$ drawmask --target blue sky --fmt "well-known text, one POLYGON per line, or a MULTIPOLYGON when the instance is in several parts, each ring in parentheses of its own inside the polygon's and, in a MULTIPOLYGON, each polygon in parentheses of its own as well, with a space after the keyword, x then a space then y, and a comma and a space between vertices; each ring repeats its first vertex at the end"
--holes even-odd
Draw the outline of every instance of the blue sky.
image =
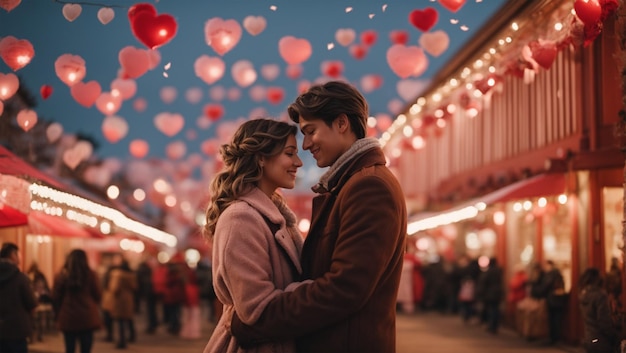
MULTIPOLYGON (((29 40, 35 48, 35 56, 29 64, 16 72, 26 87, 38 98, 37 113, 40 118, 60 122, 66 133, 85 133, 94 137, 102 143, 95 153, 102 157, 129 158, 128 143, 135 139, 144 139, 150 143, 150 157, 163 157, 168 143, 182 140, 187 146, 187 155, 200 152, 200 143, 214 137, 220 122, 249 117, 251 111, 262 107, 269 116, 279 117, 296 96, 299 82, 305 80, 312 82, 321 77, 320 66, 324 60, 341 60, 344 65, 343 77, 357 85, 365 74, 377 74, 383 76, 383 85, 378 89, 365 95, 369 102, 371 115, 390 114, 389 108, 392 101, 407 102, 398 92, 397 85, 401 78, 392 72, 386 60, 387 49, 392 45, 388 34, 393 30, 406 30, 410 36, 407 45, 419 46, 418 40, 422 32, 408 22, 410 11, 431 7, 439 11, 438 21, 431 31, 444 30, 450 38, 449 49, 438 57, 427 55, 430 64, 425 74, 409 79, 426 81, 442 68, 465 42, 475 34, 506 0, 468 0, 458 12, 454 13, 442 7, 439 2, 427 0, 348 1, 343 0, 163 0, 152 2, 159 14, 168 13, 178 22, 178 33, 172 41, 159 48, 161 60, 158 66, 136 80, 138 91, 132 99, 125 101, 117 114, 128 122, 129 132, 120 142, 110 143, 104 139, 101 128, 104 115, 94 107, 86 108, 73 101, 68 87, 55 75, 54 62, 62 54, 80 55, 86 62, 87 72, 84 81, 98 80, 104 91, 108 91, 112 80, 116 78, 119 69, 118 52, 127 45, 145 48, 131 33, 126 10, 137 1, 116 1, 98 0, 99 4, 114 5, 115 17, 107 26, 99 22, 96 15, 101 6, 90 6, 83 2, 81 15, 70 23, 62 14, 63 3, 59 1, 22 0, 21 4, 9 13, 0 8, 0 37, 10 36, 29 40), (211 18, 233 19, 241 23, 248 15, 263 16, 267 21, 267 28, 257 36, 252 36, 244 29, 236 47, 221 57, 226 65, 225 77, 210 86, 194 75, 193 63, 200 55, 219 56, 204 40, 204 24, 211 18), (287 65, 278 53, 278 40, 287 35, 308 39, 313 49, 313 55, 304 64, 301 78, 294 80, 287 77, 284 70, 287 65), (242 96, 236 101, 225 99, 219 103, 225 108, 225 117, 208 128, 199 128, 196 122, 205 104, 212 102, 208 92, 214 86, 221 86, 225 89, 239 88, 242 96), (341 28, 353 28, 358 35, 365 30, 376 30, 377 40, 363 60, 355 60, 346 48, 335 42, 335 32, 341 28), (160 112, 180 113, 185 119, 185 127, 177 136, 167 137, 155 128, 153 118, 160 112), (234 62, 243 59, 251 61, 259 74, 255 84, 246 88, 238 87, 230 75, 230 67, 234 62), (254 85, 283 87, 287 95, 279 105, 253 101, 248 93, 254 85), (261 66, 270 64, 279 64, 282 73, 273 81, 264 80, 260 72, 261 66), (164 86, 174 87, 179 94, 172 103, 166 104, 158 96, 164 86), (194 87, 201 89, 204 97, 194 105, 185 99, 185 92, 194 87), (132 101, 139 96, 147 101, 147 110, 138 113, 132 106, 132 101), (47 100, 40 99, 39 88, 45 84, 51 85, 55 91, 47 100), (334 43, 334 49, 328 50, 328 43, 334 43)), ((0 74, 13 72, 4 62, 0 62, 0 74)))

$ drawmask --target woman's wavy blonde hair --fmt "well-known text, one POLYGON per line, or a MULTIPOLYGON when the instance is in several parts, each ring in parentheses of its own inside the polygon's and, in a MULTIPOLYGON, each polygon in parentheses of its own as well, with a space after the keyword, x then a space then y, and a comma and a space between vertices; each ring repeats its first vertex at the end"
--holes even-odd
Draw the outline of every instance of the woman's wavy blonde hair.
MULTIPOLYGON (((251 187, 256 186, 262 176, 262 169, 260 165, 260 158, 270 158, 282 152, 289 136, 297 134, 298 128, 292 124, 265 118, 248 121, 242 124, 235 133, 230 143, 221 146, 220 151, 223 161, 223 169, 212 179, 209 192, 211 201, 206 210, 206 223, 204 227, 204 233, 209 239, 213 235, 217 221, 221 213, 234 201, 251 187)), ((283 201, 280 195, 274 194, 273 201, 283 201)))

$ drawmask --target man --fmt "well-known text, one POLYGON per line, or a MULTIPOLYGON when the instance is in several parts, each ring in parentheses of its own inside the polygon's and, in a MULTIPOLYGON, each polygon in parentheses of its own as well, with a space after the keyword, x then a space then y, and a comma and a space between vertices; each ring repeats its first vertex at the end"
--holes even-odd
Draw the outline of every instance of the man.
POLYGON ((403 193, 397 180, 385 165, 386 160, 378 141, 373 138, 365 138, 368 106, 363 96, 351 85, 341 82, 332 81, 321 85, 314 85, 287 108, 290 118, 299 125, 304 136, 303 149, 311 151, 319 168, 330 167, 313 189, 318 195, 313 199, 311 225, 301 256, 303 279, 312 279, 313 283, 303 285, 270 301, 259 320, 250 326, 243 324, 235 314, 232 321, 232 332, 243 347, 268 340, 296 339, 297 352, 395 352, 396 300, 403 260, 407 221, 407 213, 403 193))
POLYGON ((24 353, 28 351, 27 338, 32 334, 32 328, 31 317, 37 304, 34 292, 29 279, 27 275, 21 272, 18 266, 20 265, 20 257, 18 247, 12 243, 4 243, 0 250, 0 352, 7 353, 24 353))

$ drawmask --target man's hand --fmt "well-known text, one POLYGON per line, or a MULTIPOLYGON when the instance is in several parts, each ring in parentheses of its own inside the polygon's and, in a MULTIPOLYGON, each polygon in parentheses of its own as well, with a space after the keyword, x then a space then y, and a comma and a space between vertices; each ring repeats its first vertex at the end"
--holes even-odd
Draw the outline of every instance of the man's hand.
POLYGON ((234 312, 231 321, 230 329, 231 333, 236 339, 240 347, 247 349, 254 347, 261 344, 270 342, 270 340, 265 338, 258 333, 252 326, 247 325, 240 320, 236 312, 234 312))

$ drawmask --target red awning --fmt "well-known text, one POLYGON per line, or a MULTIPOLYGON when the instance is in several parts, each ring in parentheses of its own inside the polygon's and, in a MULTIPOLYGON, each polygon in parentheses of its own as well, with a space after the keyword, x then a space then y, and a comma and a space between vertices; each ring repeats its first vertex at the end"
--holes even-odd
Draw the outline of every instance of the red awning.
POLYGON ((13 208, 8 205, 0 203, 0 227, 10 227, 26 225, 28 224, 28 219, 26 215, 19 211, 13 208))
POLYGON ((31 211, 28 218, 29 233, 37 235, 62 236, 63 237, 73 237, 90 238, 93 236, 86 229, 78 225, 78 224, 63 217, 60 217, 48 215, 39 211, 31 211))
POLYGON ((549 174, 541 174, 512 184, 504 187, 493 192, 477 198, 473 200, 473 203, 479 202, 483 202, 487 204, 491 204, 536 197, 549 196, 558 195, 564 193, 566 188, 566 179, 564 174, 558 173, 553 173, 549 174))

